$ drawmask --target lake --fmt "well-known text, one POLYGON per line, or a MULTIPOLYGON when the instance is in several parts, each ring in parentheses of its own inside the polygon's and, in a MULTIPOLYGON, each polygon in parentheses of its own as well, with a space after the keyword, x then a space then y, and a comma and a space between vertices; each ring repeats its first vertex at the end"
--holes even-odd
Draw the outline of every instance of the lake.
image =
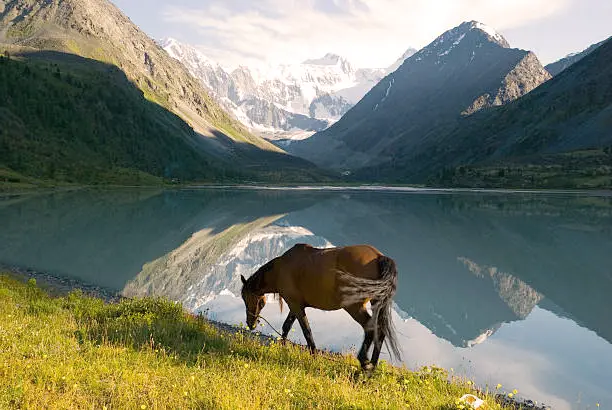
MULTIPOLYGON (((519 389, 519 395, 562 409, 612 407, 612 197, 605 194, 396 190, 316 189, 258 189, 216 188, 185 190, 88 190, 49 194, 0 197, 0 263, 74 278, 132 296, 159 295, 181 302, 188 310, 205 313, 212 319, 238 324, 246 320, 240 293, 240 275, 250 276, 259 266, 300 242, 322 247, 369 243, 396 260, 399 273, 394 318, 407 368, 436 364, 473 379, 479 386, 503 384, 503 390, 519 389)), ((345 313, 307 310, 317 346, 347 352, 361 345, 362 329, 345 313)), ((276 303, 269 303, 262 313, 278 329, 284 320, 276 303)), ((304 342, 297 322, 290 338, 304 342)), ((273 334, 267 325, 260 330, 273 334)))

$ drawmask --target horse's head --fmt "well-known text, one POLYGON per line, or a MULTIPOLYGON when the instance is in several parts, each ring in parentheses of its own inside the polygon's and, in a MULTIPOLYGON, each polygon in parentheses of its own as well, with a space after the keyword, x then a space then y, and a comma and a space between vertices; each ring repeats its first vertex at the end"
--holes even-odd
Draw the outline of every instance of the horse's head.
POLYGON ((248 327, 252 330, 255 328, 259 319, 259 315, 266 303, 265 295, 258 294, 251 289, 247 285, 247 281, 241 274, 241 278, 243 285, 241 295, 246 307, 246 319, 248 327))

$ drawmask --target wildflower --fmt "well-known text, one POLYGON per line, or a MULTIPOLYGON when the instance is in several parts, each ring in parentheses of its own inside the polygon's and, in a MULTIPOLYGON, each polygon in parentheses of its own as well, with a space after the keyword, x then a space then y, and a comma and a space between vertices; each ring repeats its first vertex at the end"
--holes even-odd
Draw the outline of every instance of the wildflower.
POLYGON ((284 392, 288 394, 292 392, 291 391, 290 389, 284 389, 284 392))
POLYGON ((508 393, 508 397, 511 398, 515 395, 512 393, 508 393))
POLYGON ((596 407, 600 407, 600 404, 598 403, 596 403, 596 407))
POLYGON ((195 376, 192 375, 191 378, 192 381, 195 381, 195 376))
POLYGON ((148 407, 147 406, 143 404, 139 407, 143 410, 144 410, 148 407))
POLYGON ((513 389, 512 393, 516 395, 518 393, 517 389, 513 389))
POLYGON ((468 380, 467 383, 468 386, 472 385, 474 383, 472 381, 468 380))
POLYGON ((249 365, 245 363, 244 366, 246 369, 247 367, 248 369, 249 365))
POLYGON ((502 385, 498 383, 496 387, 496 389, 500 389, 502 386, 502 385))

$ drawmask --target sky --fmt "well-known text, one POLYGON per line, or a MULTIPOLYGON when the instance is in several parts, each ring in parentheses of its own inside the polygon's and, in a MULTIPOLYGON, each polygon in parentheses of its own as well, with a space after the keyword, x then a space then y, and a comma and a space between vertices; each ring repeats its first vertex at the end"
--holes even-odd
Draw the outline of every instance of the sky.
POLYGON ((491 26, 503 35, 513 47, 534 51, 545 65, 570 53, 579 51, 612 35, 612 1, 608 0, 255 0, 175 0, 171 2, 162 0, 112 0, 128 17, 149 35, 157 39, 171 37, 196 47, 210 58, 230 69, 242 65, 291 64, 322 56, 329 52, 343 56, 357 67, 383 68, 392 64, 410 47, 419 49, 427 45, 443 32, 458 25, 463 21, 476 20, 491 26))

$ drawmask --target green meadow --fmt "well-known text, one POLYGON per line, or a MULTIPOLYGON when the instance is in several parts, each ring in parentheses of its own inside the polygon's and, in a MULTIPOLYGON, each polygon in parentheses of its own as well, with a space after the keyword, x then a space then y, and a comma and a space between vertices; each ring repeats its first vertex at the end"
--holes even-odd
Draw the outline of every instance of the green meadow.
POLYGON ((112 304, 77 292, 53 298, 33 280, 25 283, 6 274, 0 277, 0 408, 140 409, 341 408, 377 408, 444 409, 469 408, 457 400, 465 393, 474 393, 485 399, 487 409, 505 408, 494 401, 495 385, 490 395, 476 389, 470 380, 453 376, 443 369, 431 366, 414 371, 382 363, 370 378, 363 375, 354 356, 323 353, 313 356, 299 346, 285 346, 274 340, 265 342, 238 328, 235 332, 224 331, 203 317, 190 315, 178 304, 162 299, 126 299, 112 304))

